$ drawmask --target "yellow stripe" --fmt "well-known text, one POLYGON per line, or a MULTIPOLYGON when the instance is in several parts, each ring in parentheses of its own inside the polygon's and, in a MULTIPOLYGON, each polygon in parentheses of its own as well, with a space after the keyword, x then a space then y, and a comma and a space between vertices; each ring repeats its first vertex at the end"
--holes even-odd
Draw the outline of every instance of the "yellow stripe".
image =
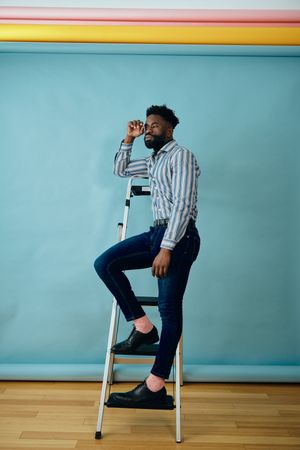
POLYGON ((67 25, 43 25, 41 24, 29 25, 4 24, 0 26, 0 41, 64 42, 99 43, 130 43, 153 44, 198 44, 235 45, 300 45, 300 27, 197 27, 175 26, 99 26, 67 25))

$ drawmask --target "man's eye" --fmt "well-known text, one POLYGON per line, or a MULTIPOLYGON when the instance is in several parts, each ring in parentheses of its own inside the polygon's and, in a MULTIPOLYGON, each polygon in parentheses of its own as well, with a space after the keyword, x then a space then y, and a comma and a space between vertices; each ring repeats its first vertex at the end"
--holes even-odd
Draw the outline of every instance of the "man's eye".
POLYGON ((147 125, 146 124, 145 129, 146 131, 150 129, 152 130, 153 129, 159 127, 159 125, 158 124, 154 124, 149 126, 147 125))

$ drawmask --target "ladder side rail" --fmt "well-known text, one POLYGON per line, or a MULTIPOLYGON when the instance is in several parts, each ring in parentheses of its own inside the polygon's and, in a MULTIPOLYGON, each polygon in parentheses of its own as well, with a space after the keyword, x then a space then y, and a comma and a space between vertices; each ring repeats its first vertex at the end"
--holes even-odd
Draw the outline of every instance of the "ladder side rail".
POLYGON ((127 190, 126 195, 124 212, 123 217, 122 232, 121 237, 121 241, 125 239, 126 237, 128 222, 129 213, 130 207, 131 193, 131 189, 134 177, 130 177, 130 178, 127 185, 127 190))
MULTIPOLYGON (((119 320, 120 313, 120 309, 117 304, 117 309, 116 314, 114 327, 112 340, 111 344, 111 348, 116 342, 117 334, 117 324, 119 320)), ((113 373, 114 355, 112 355, 109 362, 108 377, 108 381, 109 385, 113 385, 113 373)), ((123 224, 119 222, 118 227, 118 241, 122 241, 122 236, 123 224)))
MULTIPOLYGON (((123 216, 123 222, 118 224, 118 241, 122 241, 126 238, 128 222, 131 198, 132 194, 132 189, 133 181, 135 177, 130 177, 128 181, 127 186, 124 211, 123 216)), ((114 356, 110 359, 108 373, 108 381, 111 386, 113 383, 113 367, 115 362, 115 358, 114 356)), ((114 331, 112 340, 111 347, 116 343, 117 333, 117 328, 118 327, 114 326, 114 331)), ((118 321, 120 314, 120 309, 118 306, 115 320, 118 321)))
POLYGON ((180 386, 183 386, 184 383, 183 378, 183 336, 182 334, 179 342, 180 350, 180 386))
MULTIPOLYGON (((119 307, 115 298, 113 298, 112 310, 109 330, 109 334, 107 346, 105 363, 102 384, 99 406, 99 410, 95 437, 100 440, 104 413, 104 408, 106 397, 107 387, 107 383, 112 382, 113 374, 113 360, 114 356, 111 352, 111 348, 116 337, 116 328, 117 316, 119 307)), ((130 205, 130 201, 132 181, 132 177, 128 181, 127 189, 124 212, 123 217, 123 223, 118 225, 118 240, 121 241, 125 239, 127 228, 130 205)))
POLYGON ((108 380, 109 370, 113 356, 111 352, 111 348, 112 344, 113 336, 115 332, 116 319, 117 311, 117 301, 113 297, 113 301, 111 317, 109 330, 109 334, 106 353, 106 357, 104 371, 103 376, 101 393, 99 405, 99 411, 96 430, 96 438, 101 438, 101 433, 104 411, 104 407, 106 396, 107 384, 108 380))
POLYGON ((180 386, 181 370, 180 363, 181 359, 180 354, 180 344, 178 343, 176 351, 176 355, 175 359, 176 361, 175 365, 176 395, 176 442, 179 443, 181 442, 181 414, 180 393, 180 386))
MULTIPOLYGON (((128 220, 129 214, 132 191, 133 181, 136 179, 145 179, 145 177, 131 176, 133 177, 130 177, 128 182, 127 187, 126 195, 124 213, 123 218, 121 239, 119 240, 124 240, 126 237, 128 224, 128 220)), ((147 187, 149 186, 144 186, 147 187)))
MULTIPOLYGON (((113 368, 115 361, 114 355, 112 355, 109 362, 108 377, 108 381, 109 385, 112 385, 114 382, 114 377, 113 368)), ((117 306, 117 310, 116 314, 115 323, 111 345, 111 347, 116 343, 117 335, 117 330, 120 313, 120 309, 118 305, 117 306)))

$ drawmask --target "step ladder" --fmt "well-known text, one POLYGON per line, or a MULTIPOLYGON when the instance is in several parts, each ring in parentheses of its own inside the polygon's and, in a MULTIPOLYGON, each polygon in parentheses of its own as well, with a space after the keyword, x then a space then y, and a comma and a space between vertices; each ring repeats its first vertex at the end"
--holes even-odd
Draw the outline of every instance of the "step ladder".
MULTIPOLYGON (((102 435, 102 428, 104 412, 104 407, 121 407, 114 404, 110 399, 108 389, 108 385, 113 384, 114 374, 114 364, 153 364, 158 348, 158 344, 140 346, 133 354, 124 356, 120 353, 114 353, 110 350, 117 341, 118 322, 120 314, 120 309, 115 298, 113 298, 105 362, 102 385, 99 404, 99 410, 96 430, 95 439, 101 439, 102 435)), ((182 370, 182 336, 177 347, 175 357, 173 363, 173 370, 175 368, 175 396, 175 404, 173 396, 167 394, 167 399, 165 403, 154 408, 148 408, 155 409, 175 410, 176 428, 176 442, 181 443, 180 387, 183 383, 182 370)), ((123 223, 118 223, 118 241, 126 239, 126 235, 130 206, 132 196, 150 195, 150 189, 148 185, 134 184, 134 180, 142 178, 136 177, 131 177, 128 182, 123 219, 123 223)), ((143 296, 137 298, 141 305, 147 307, 158 306, 158 301, 157 297, 147 297, 143 296)))

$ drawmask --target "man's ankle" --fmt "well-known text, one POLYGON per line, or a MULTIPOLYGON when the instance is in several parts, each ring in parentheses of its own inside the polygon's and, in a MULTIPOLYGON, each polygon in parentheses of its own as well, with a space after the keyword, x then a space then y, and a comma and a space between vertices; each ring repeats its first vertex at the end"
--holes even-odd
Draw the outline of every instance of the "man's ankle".
POLYGON ((142 317, 134 320, 134 323, 136 330, 142 333, 148 333, 153 329, 153 325, 150 321, 146 315, 142 317))
POLYGON ((150 374, 146 380, 146 384, 149 390, 150 390, 153 392, 157 392, 163 388, 165 384, 165 380, 153 374, 150 374))

